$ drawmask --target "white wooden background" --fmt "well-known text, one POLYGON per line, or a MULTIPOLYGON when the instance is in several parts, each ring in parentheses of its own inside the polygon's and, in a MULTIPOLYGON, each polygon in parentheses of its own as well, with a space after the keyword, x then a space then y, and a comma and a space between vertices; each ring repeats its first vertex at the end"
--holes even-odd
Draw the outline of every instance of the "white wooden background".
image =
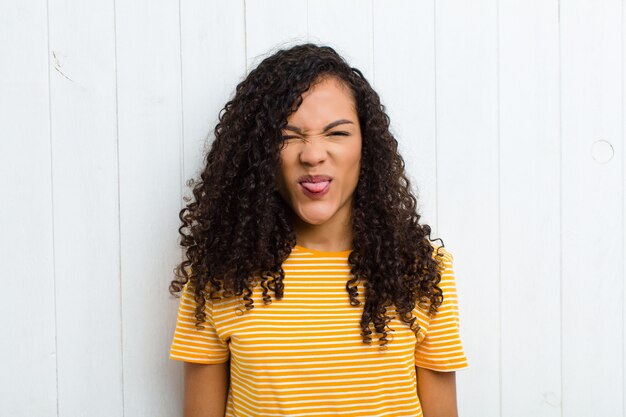
POLYGON ((0 305, 0 416, 179 417, 182 394, 182 364, 167 359, 178 300, 167 293, 174 265, 181 259, 177 230, 186 180, 197 173, 206 139, 237 82, 271 50, 305 40, 332 45, 365 74, 379 92, 388 110, 427 222, 454 256, 460 306, 462 336, 471 368, 456 373, 461 417, 556 417, 625 416, 624 223, 624 4, 617 0, 346 1, 174 0, 0 0, 0 249, 3 295, 0 305))

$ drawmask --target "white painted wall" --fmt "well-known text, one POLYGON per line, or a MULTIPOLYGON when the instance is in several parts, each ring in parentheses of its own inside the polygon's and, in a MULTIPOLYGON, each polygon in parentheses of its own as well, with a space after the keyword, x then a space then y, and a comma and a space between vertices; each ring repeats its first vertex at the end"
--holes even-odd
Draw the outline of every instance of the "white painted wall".
POLYGON ((187 180, 196 175, 219 112, 245 74, 276 48, 308 40, 332 45, 372 82, 386 105, 424 215, 455 258, 462 336, 471 368, 456 373, 461 417, 554 417, 625 416, 624 223, 624 7, 619 0, 450 1, 136 0, 71 1, 67 0, 0 0, 0 258, 5 296, 0 304, 0 416, 94 416, 180 416, 182 392, 182 364, 167 359, 178 300, 166 292, 175 264, 181 260, 177 229, 187 180))

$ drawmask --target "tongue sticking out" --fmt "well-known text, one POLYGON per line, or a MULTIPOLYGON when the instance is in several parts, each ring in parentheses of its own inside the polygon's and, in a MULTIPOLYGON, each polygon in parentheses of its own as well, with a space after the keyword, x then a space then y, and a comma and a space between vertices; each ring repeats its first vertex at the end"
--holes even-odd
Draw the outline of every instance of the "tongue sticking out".
POLYGON ((319 192, 325 189, 326 187, 329 183, 329 181, 324 181, 322 182, 315 183, 305 182, 301 183, 303 187, 312 192, 319 192))

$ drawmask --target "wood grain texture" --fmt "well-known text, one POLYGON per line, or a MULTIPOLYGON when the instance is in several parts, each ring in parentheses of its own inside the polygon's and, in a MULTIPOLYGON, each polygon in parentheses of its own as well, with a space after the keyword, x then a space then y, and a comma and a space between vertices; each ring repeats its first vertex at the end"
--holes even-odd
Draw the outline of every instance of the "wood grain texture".
POLYGON ((148 1, 116 2, 117 30, 117 74, 118 80, 120 208, 122 299, 125 417, 177 415, 180 408, 172 399, 172 382, 168 377, 173 367, 162 356, 163 347, 168 343, 171 306, 167 286, 172 277, 173 266, 180 258, 180 252, 176 246, 178 221, 181 197, 182 125, 180 14, 179 1, 170 0, 153 3, 148 1))
POLYGON ((618 150, 623 147, 622 91, 619 87, 623 81, 621 62, 622 40, 622 4, 618 1, 593 2, 574 1, 561 4, 560 20, 561 26, 561 259, 562 366, 563 415, 621 415, 623 411, 623 294, 624 286, 623 263, 623 196, 624 190, 622 160, 618 157, 602 163, 594 158, 594 149, 600 141, 606 141, 618 150))
POLYGON ((58 391, 58 415, 79 415, 88 410, 94 416, 116 415, 123 412, 121 318, 120 313, 120 253, 118 196, 115 20, 113 4, 108 1, 90 4, 64 0, 55 0, 48 3, 49 12, 50 84, 52 186, 54 209, 54 253, 56 292, 58 391))

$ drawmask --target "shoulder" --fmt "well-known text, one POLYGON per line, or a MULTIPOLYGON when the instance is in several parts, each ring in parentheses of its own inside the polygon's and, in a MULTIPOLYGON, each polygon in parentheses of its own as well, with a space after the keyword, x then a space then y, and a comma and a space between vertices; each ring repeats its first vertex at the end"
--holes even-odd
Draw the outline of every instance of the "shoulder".
POLYGON ((437 261, 444 267, 448 267, 452 264, 453 258, 452 253, 443 246, 435 244, 431 242, 431 244, 433 247, 432 257, 437 261))

